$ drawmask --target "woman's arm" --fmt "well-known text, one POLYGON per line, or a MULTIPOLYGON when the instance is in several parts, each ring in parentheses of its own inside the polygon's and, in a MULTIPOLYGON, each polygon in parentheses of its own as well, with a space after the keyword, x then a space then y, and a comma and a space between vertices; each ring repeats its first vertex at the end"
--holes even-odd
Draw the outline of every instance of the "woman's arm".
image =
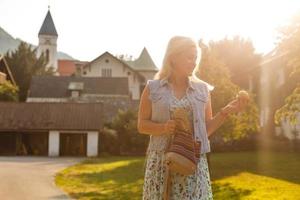
POLYGON ((209 92, 209 96, 205 111, 206 126, 208 137, 213 134, 216 129, 217 129, 224 123, 228 116, 230 114, 242 111, 246 106, 248 103, 248 99, 241 99, 237 98, 233 100, 224 107, 222 108, 220 112, 218 112, 213 118, 212 116, 211 97, 209 92))
POLYGON ((152 104, 149 98, 149 87, 150 86, 146 85, 143 91, 141 96, 138 114, 138 118, 137 127, 139 133, 146 134, 157 135, 173 133, 173 132, 175 128, 175 123, 173 120, 169 120, 165 123, 158 123, 151 121, 152 108, 152 104))
POLYGON ((209 96, 208 101, 206 105, 205 114, 206 124, 206 128, 208 136, 208 137, 214 133, 214 131, 220 127, 224 122, 226 118, 226 116, 221 114, 219 111, 213 118, 212 114, 211 97, 209 92, 209 96))

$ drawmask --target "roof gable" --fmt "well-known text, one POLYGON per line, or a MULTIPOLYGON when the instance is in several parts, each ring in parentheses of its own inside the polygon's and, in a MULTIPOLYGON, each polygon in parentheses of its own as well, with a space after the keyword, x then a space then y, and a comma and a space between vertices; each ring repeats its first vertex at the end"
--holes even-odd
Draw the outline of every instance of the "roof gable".
POLYGON ((126 62, 114 56, 110 53, 106 51, 107 52, 105 52, 96 58, 86 65, 84 66, 86 67, 90 66, 93 63, 100 59, 104 56, 107 55, 113 59, 121 63, 121 64, 129 69, 135 73, 143 80, 144 78, 145 77, 141 74, 130 65, 126 62))

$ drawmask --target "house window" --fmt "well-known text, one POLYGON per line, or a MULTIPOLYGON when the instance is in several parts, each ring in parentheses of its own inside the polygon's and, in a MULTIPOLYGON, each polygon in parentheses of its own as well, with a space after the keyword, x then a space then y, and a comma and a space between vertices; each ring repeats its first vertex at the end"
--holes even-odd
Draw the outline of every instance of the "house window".
POLYGON ((131 72, 127 72, 128 77, 130 74, 131 76, 131 72))
POLYGON ((106 61, 104 62, 109 63, 109 60, 107 59, 104 60, 106 61))
POLYGON ((102 69, 101 74, 102 72, 102 77, 112 77, 112 69, 109 69, 106 68, 102 69))

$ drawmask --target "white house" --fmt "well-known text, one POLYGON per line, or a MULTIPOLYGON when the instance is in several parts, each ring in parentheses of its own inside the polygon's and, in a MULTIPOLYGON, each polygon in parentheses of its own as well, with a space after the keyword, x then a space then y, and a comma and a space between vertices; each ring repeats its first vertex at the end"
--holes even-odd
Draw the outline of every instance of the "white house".
POLYGON ((130 67, 129 65, 115 57, 111 54, 109 52, 105 52, 105 53, 101 55, 83 67, 82 76, 85 77, 111 77, 115 78, 120 77, 128 77, 128 85, 130 93, 130 96, 132 96, 132 99, 139 99, 140 92, 140 88, 145 84, 145 79, 141 74, 130 67))
MULTIPOLYGON (((284 99, 291 94, 293 88, 289 88, 289 84, 286 83, 299 82, 299 80, 294 80, 289 77, 290 69, 288 69, 286 56, 289 54, 286 52, 278 53, 275 48, 274 50, 265 56, 261 64, 260 83, 260 91, 259 95, 260 103, 260 124, 262 127, 267 126, 270 121, 274 121, 274 115, 277 109, 278 109, 284 105, 284 99)), ((295 126, 291 125, 290 121, 282 121, 280 126, 276 126, 275 129, 276 135, 282 134, 286 137, 290 139, 300 138, 300 112, 297 119, 299 123, 295 126), (299 132, 295 137, 294 131, 299 132)))
POLYGON ((104 53, 83 67, 81 72, 81 76, 86 77, 110 77, 114 78, 121 77, 128 77, 128 84, 130 95, 133 100, 139 100, 142 91, 146 84, 147 80, 152 79, 158 70, 155 65, 150 56, 146 48, 144 48, 141 54, 136 60, 132 61, 126 61, 118 58, 107 52, 104 53))

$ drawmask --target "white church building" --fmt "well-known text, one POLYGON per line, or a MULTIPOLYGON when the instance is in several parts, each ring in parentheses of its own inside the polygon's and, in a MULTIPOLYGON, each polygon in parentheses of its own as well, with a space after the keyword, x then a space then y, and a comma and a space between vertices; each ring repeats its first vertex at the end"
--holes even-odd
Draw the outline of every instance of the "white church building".
POLYGON ((39 56, 43 53, 44 53, 48 61, 48 63, 46 67, 52 67, 56 71, 58 67, 57 56, 57 40, 58 36, 53 20, 49 9, 42 25, 38 34, 39 42, 38 47, 37 56, 39 56))

